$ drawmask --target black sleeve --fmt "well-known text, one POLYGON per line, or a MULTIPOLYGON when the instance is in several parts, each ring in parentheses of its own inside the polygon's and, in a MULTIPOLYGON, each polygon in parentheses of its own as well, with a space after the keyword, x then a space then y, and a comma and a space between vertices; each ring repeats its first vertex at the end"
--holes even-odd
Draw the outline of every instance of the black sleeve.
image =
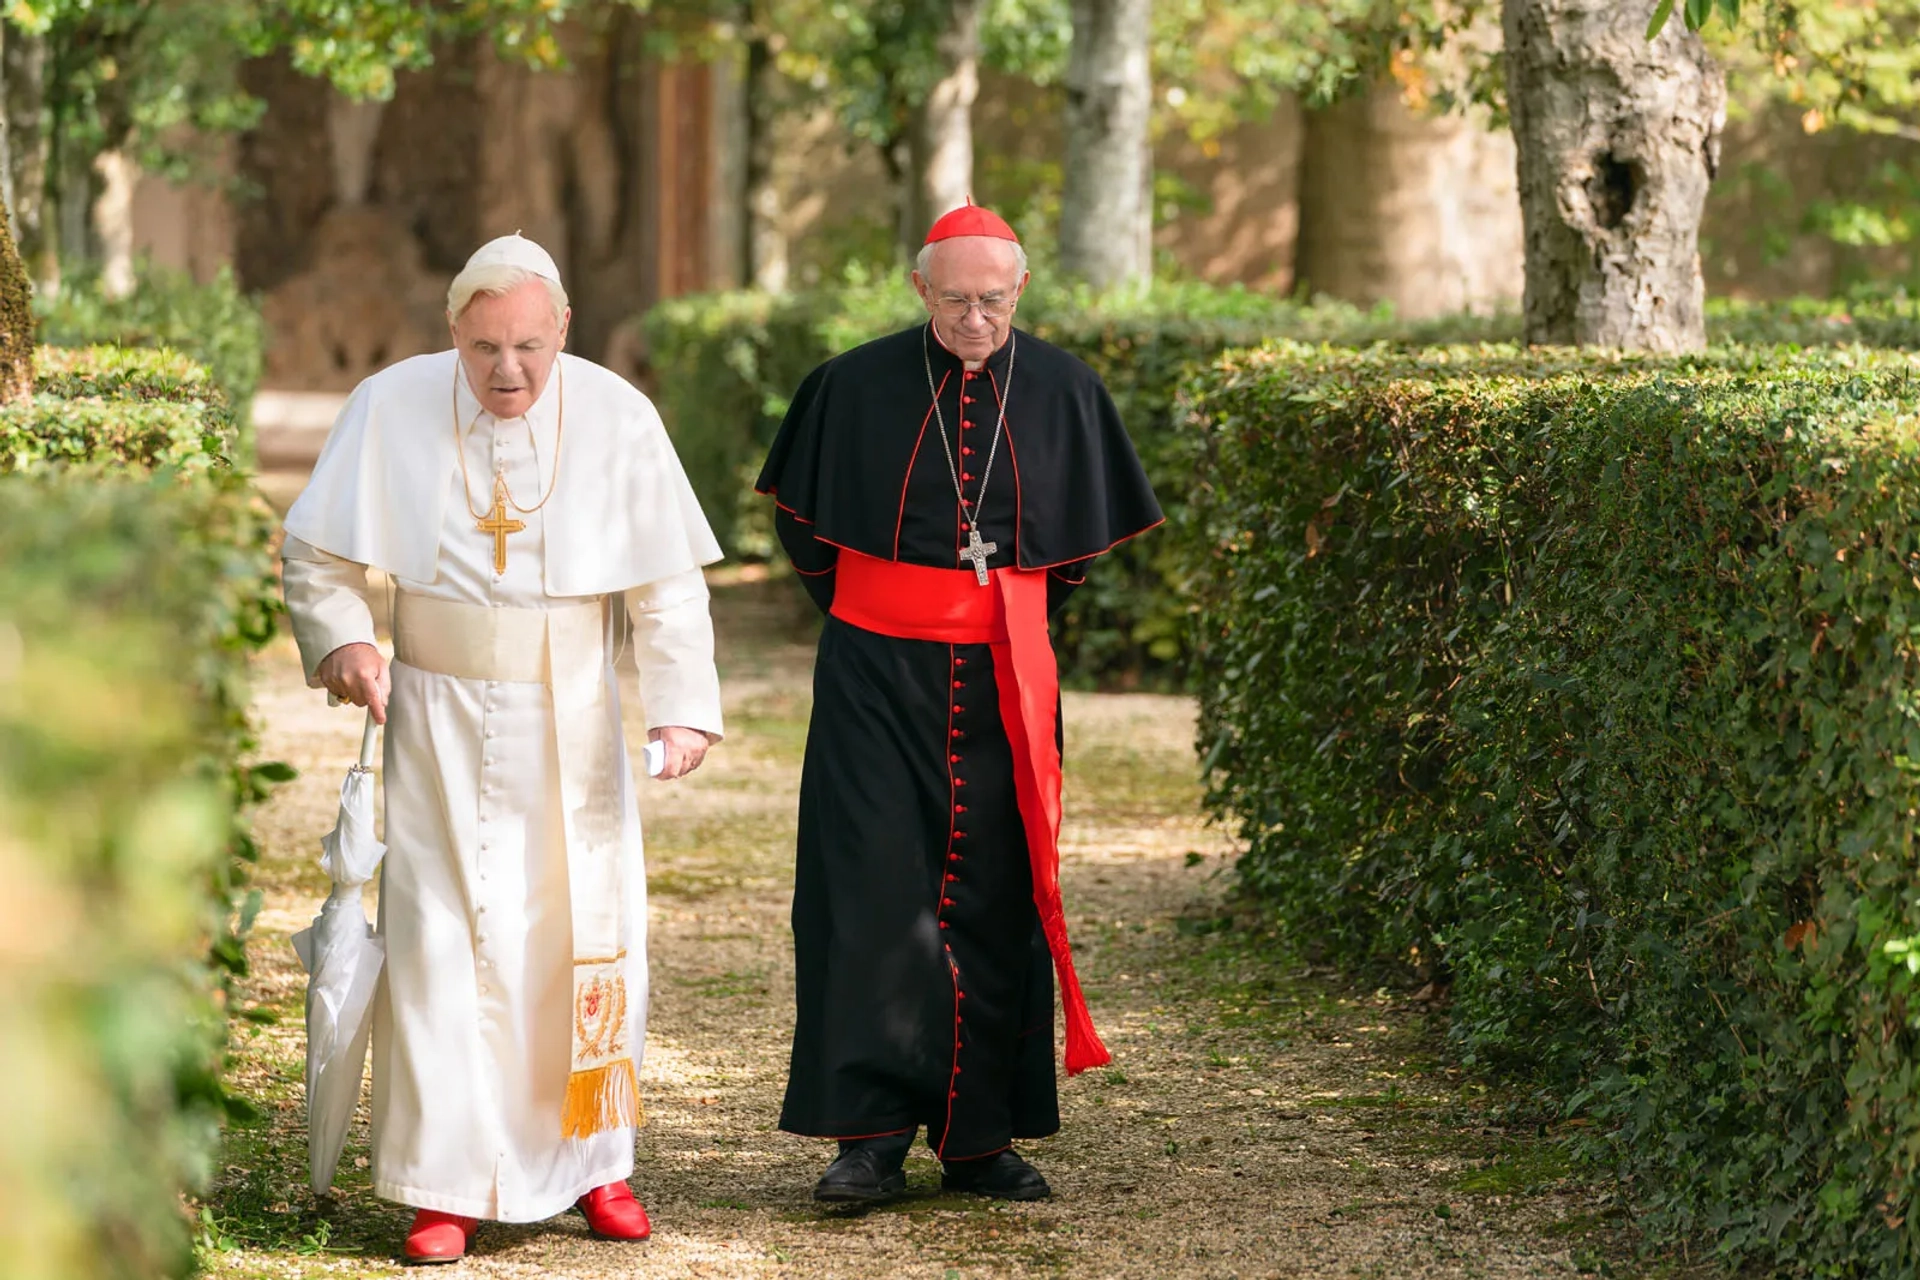
POLYGON ((1074 591, 1085 582, 1089 570, 1095 558, 1091 557, 1078 561, 1053 567, 1047 571, 1048 607, 1049 614, 1057 613, 1074 591))
POLYGON ((810 527, 797 519, 787 510, 780 508, 775 513, 776 532, 802 584, 823 613, 830 611, 833 600, 838 549, 815 538, 810 527))

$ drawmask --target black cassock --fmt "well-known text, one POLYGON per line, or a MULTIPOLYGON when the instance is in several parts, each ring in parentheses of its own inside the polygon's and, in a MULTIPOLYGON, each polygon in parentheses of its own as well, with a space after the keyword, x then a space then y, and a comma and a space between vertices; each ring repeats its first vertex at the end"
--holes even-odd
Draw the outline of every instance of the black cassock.
MULTIPOLYGON (((797 959, 797 1020, 781 1128, 809 1136, 861 1139, 927 1127, 929 1144, 945 1159, 975 1158, 1058 1130, 1050 956, 1033 899, 1028 847, 1015 796, 1012 749, 1001 721, 990 646, 891 638, 828 616, 818 647, 812 715, 801 786, 793 925, 797 959)), ((798 389, 757 485, 776 499, 779 537, 816 603, 830 610, 840 550, 941 569, 959 568, 968 535, 953 470, 994 552, 987 566, 1047 571, 1049 607, 1062 603, 1100 553, 1158 523, 1163 517, 1111 399, 1092 370, 1072 355, 1019 331, 973 374, 922 326, 863 345, 819 366, 798 389), (943 449, 928 379, 929 366, 955 456, 943 449), (1007 413, 997 452, 992 448, 1003 394, 1007 413)))

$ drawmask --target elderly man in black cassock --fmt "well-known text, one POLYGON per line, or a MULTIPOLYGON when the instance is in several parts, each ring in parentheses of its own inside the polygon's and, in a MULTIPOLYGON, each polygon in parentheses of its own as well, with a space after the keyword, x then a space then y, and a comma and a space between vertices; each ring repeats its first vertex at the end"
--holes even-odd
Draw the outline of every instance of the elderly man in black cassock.
POLYGON ((1047 1182, 1011 1145, 1059 1129, 1053 1030, 1053 975, 1060 977, 1069 1075, 1110 1060, 1091 1023, 1071 961, 1057 874, 1061 786, 1058 683, 1047 623, 1103 552, 1161 522, 1161 513, 1114 405, 1094 371, 1072 355, 1011 327, 1029 273, 1018 239, 1002 219, 970 203, 934 224, 912 278, 929 312, 926 323, 846 352, 812 371, 798 390, 757 485, 776 500, 781 543, 827 620, 819 643, 813 711, 801 787, 793 926, 797 957, 797 1017, 782 1129, 839 1141, 839 1153, 813 1192, 822 1202, 874 1202, 905 1190, 904 1159, 920 1127, 943 1167, 944 1188, 1021 1201, 1049 1195, 1047 1182))

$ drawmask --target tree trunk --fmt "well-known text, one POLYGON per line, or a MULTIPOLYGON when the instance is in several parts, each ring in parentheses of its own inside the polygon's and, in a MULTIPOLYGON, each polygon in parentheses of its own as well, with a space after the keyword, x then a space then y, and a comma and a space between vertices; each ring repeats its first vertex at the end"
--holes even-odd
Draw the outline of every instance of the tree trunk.
POLYGON ((135 230, 133 220, 134 196, 140 170, 124 146, 106 150, 94 157, 93 168, 100 181, 92 205, 92 227, 101 251, 100 288, 106 298, 116 300, 132 296, 137 284, 134 260, 135 230))
POLYGON ((1310 291, 1366 306, 1389 302, 1399 318, 1413 320, 1461 312, 1488 313, 1517 307, 1524 285, 1523 242, 1513 140, 1506 130, 1491 131, 1483 109, 1429 115, 1407 106, 1397 85, 1385 82, 1333 104, 1307 113, 1299 189, 1299 237, 1295 260, 1296 281, 1310 291))
POLYGON ((41 120, 46 91, 47 38, 11 30, 5 44, 6 86, 3 104, 8 123, 13 187, 9 202, 13 223, 18 229, 17 251, 44 292, 57 293, 59 285, 58 263, 46 219, 52 136, 41 120))
POLYGON ((1708 188, 1717 170, 1726 99, 1724 77, 1698 36, 1673 20, 1655 42, 1645 38, 1655 0, 1503 0, 1507 95, 1518 152, 1517 167, 1526 237, 1525 317, 1527 341, 1674 352, 1705 346, 1704 290, 1697 238, 1708 188))
POLYGON ((11 210, 0 210, 0 406, 29 402, 33 395, 33 364, 35 340, 31 303, 32 287, 10 231, 11 210))
POLYGON ((902 228, 903 246, 909 259, 917 252, 932 221, 971 199, 973 182, 972 110, 979 88, 980 27, 986 0, 950 0, 943 10, 943 25, 934 39, 942 74, 914 109, 909 142, 911 173, 907 212, 902 228))
POLYGON ((1066 152, 1060 233, 1062 266, 1068 273, 1101 288, 1151 275, 1151 163, 1149 130, 1151 99, 1149 47, 1151 0, 1072 0, 1073 38, 1066 84, 1066 152))
POLYGON ((761 29, 751 6, 747 26, 752 33, 746 47, 746 86, 745 205, 743 259, 748 286, 773 293, 786 290, 789 278, 788 242, 780 224, 781 192, 775 175, 777 106, 780 94, 779 77, 771 34, 761 29))

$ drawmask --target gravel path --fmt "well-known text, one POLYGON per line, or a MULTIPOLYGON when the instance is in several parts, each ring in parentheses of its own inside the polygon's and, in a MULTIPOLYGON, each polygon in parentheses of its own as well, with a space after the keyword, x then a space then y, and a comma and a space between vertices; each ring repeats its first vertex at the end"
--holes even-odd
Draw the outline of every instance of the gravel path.
MULTIPOLYGON (((1052 1201, 1012 1207, 938 1193, 938 1168, 921 1146, 909 1161, 909 1196, 865 1215, 818 1209, 808 1197, 829 1145, 776 1132, 791 1007, 792 963, 787 921, 795 792, 809 697, 810 625, 787 584, 733 580, 716 594, 731 737, 693 781, 643 790, 652 901, 653 1010, 643 1082, 651 1123, 640 1133, 635 1189, 654 1217, 655 1236, 640 1247, 595 1243, 575 1215, 532 1226, 487 1226, 455 1276, 660 1277, 1423 1277, 1675 1274, 1632 1262, 1627 1230, 1600 1189, 1569 1179, 1560 1142, 1498 1097, 1445 1069, 1430 1016, 1405 996, 1361 992, 1299 966, 1230 895, 1229 848, 1198 820, 1190 701, 1149 695, 1068 695, 1068 797, 1063 874, 1081 972, 1116 1064, 1064 1084, 1062 1135, 1024 1146, 1056 1188, 1052 1201)), ((237 1037, 239 1087, 263 1112, 262 1122, 230 1131, 220 1181, 202 1208, 202 1264, 216 1276, 387 1276, 410 1213, 369 1193, 364 1109, 335 1195, 317 1203, 305 1188, 299 999, 304 980, 284 939, 309 919, 326 890, 312 860, 358 738, 358 720, 303 687, 290 643, 263 656, 256 685, 264 752, 303 771, 259 814, 264 894, 250 996, 281 1019, 237 1037)))

